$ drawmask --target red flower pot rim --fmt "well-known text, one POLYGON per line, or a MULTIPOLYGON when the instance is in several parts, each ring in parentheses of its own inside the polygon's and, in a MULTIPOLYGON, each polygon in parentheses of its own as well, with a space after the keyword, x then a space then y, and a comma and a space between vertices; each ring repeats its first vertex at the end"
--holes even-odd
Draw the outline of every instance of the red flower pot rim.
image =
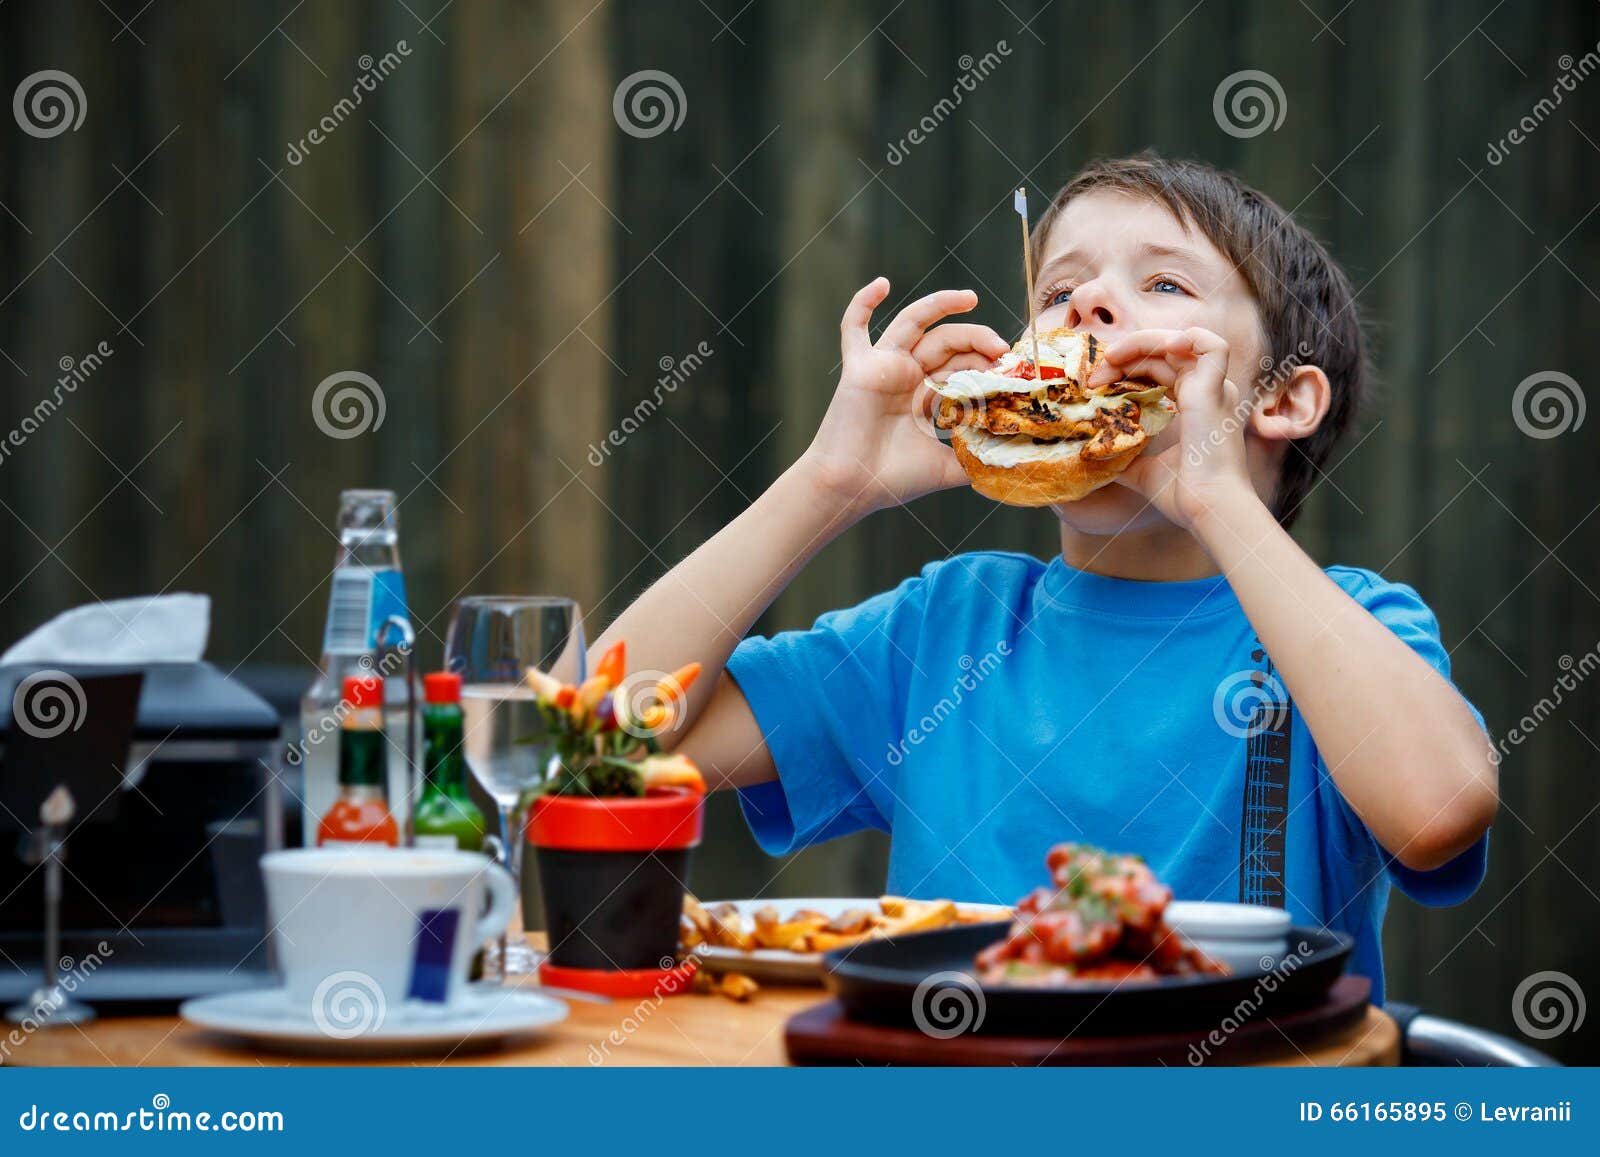
POLYGON ((534 847, 605 852, 628 851, 646 852, 693 847, 700 843, 703 825, 703 793, 677 786, 652 789, 643 797, 589 797, 545 795, 535 800, 529 811, 525 829, 526 842, 534 847))
POLYGON ((540 982, 553 987, 576 989, 614 998, 628 997, 673 996, 690 991, 694 975, 698 968, 698 960, 690 959, 667 969, 624 970, 620 971, 561 967, 546 961, 539 966, 540 982))

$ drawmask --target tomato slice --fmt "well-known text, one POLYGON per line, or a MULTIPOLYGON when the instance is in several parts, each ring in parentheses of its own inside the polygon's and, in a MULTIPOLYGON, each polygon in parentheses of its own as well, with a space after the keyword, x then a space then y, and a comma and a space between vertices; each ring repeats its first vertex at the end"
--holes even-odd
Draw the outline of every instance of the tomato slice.
POLYGON ((1063 367, 1047 365, 1036 368, 1033 362, 1024 360, 1004 372, 1002 376, 1006 376, 1030 380, 1064 379, 1066 375, 1063 367))

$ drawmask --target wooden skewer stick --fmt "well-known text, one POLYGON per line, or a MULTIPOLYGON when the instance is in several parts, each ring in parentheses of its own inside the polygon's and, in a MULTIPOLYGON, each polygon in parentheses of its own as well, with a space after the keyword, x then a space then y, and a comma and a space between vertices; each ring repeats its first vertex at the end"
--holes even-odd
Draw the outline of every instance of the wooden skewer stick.
POLYGON ((1025 273, 1025 284, 1028 308, 1029 325, 1036 381, 1042 383, 1042 367, 1040 362, 1037 341, 1036 312, 1026 198, 1025 188, 1017 188, 1014 197, 1014 208, 1020 217, 1025 273))

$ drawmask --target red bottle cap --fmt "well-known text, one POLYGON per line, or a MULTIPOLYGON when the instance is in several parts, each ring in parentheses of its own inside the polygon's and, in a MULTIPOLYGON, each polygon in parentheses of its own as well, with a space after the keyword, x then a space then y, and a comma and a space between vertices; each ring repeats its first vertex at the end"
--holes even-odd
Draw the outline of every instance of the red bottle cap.
POLYGON ((373 707, 382 707, 382 680, 374 676, 350 676, 343 681, 342 698, 354 708, 373 707))
POLYGON ((425 702, 432 704, 448 704, 459 703, 461 696, 461 677, 458 673, 440 671, 426 674, 423 679, 425 698, 425 702))

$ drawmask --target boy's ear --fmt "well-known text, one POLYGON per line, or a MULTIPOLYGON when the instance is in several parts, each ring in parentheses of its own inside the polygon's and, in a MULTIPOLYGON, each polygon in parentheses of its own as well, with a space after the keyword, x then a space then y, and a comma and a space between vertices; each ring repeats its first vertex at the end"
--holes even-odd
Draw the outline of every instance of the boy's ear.
POLYGON ((1331 386, 1325 373, 1318 366, 1300 365, 1271 393, 1263 394, 1250 414, 1249 427, 1252 433, 1266 441, 1276 442, 1302 439, 1315 432, 1328 412, 1331 401, 1331 386))

